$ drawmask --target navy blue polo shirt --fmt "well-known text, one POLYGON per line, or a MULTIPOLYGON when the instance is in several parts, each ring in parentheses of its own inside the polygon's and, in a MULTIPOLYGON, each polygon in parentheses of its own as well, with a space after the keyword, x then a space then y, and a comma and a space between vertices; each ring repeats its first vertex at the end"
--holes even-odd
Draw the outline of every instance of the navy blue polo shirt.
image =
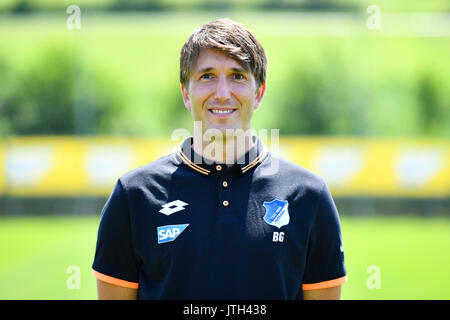
POLYGON ((120 177, 102 212, 93 267, 94 275, 100 280, 122 286, 138 289, 138 299, 302 299, 304 290, 332 287, 346 282, 346 273, 338 212, 328 189, 322 178, 304 168, 267 151, 257 137, 250 151, 233 165, 210 163, 193 152, 191 136, 181 144, 176 152, 134 170, 120 177))

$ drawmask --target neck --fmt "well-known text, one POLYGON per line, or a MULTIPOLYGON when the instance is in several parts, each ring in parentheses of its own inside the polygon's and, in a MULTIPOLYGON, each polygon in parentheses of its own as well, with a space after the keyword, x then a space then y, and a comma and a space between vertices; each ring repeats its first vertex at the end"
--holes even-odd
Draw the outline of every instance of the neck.
POLYGON ((231 165, 237 162, 237 160, 248 152, 254 145, 253 137, 251 134, 251 130, 238 134, 220 137, 213 137, 209 139, 203 135, 200 137, 194 136, 193 146, 192 147, 194 151, 208 161, 219 163, 223 163, 231 165))

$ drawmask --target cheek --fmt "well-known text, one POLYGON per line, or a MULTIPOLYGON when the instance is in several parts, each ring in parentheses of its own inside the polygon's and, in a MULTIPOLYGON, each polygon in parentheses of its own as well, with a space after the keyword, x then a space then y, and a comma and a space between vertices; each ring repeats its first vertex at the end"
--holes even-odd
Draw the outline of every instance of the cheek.
POLYGON ((244 107, 252 109, 254 105, 256 100, 255 98, 256 96, 253 89, 246 86, 244 86, 240 85, 242 86, 237 86, 233 88, 233 91, 235 96, 244 107))
POLYGON ((212 91, 211 86, 205 85, 201 85, 203 86, 197 86, 193 88, 192 87, 191 95, 191 99, 194 106, 201 106, 211 95, 212 91))

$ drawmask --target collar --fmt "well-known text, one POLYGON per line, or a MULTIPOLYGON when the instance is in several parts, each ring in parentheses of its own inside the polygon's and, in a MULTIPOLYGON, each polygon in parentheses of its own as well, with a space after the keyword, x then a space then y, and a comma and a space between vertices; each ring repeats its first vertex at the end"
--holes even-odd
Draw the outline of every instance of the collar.
MULTIPOLYGON (((180 144, 175 153, 176 158, 190 168, 204 175, 208 175, 219 166, 225 168, 228 166, 224 163, 210 162, 213 161, 204 158, 193 150, 192 146, 193 142, 193 136, 187 138, 180 144)), ((260 140, 257 136, 252 136, 254 144, 250 150, 239 158, 237 160, 232 166, 239 166, 242 174, 257 166, 267 157, 268 153, 260 140)))

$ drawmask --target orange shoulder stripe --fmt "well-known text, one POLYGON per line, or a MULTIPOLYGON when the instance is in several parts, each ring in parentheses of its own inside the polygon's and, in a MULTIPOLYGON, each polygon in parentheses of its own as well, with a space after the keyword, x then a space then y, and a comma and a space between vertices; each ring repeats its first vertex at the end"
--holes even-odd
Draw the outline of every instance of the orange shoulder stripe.
POLYGON ((95 270, 92 271, 94 275, 97 279, 111 284, 129 288, 136 289, 139 287, 139 283, 131 282, 119 279, 100 273, 95 270))
POLYGON ((347 280, 347 276, 345 276, 331 280, 316 283, 306 284, 302 284, 302 289, 305 290, 312 290, 319 289, 328 288, 340 285, 346 282, 347 280))

